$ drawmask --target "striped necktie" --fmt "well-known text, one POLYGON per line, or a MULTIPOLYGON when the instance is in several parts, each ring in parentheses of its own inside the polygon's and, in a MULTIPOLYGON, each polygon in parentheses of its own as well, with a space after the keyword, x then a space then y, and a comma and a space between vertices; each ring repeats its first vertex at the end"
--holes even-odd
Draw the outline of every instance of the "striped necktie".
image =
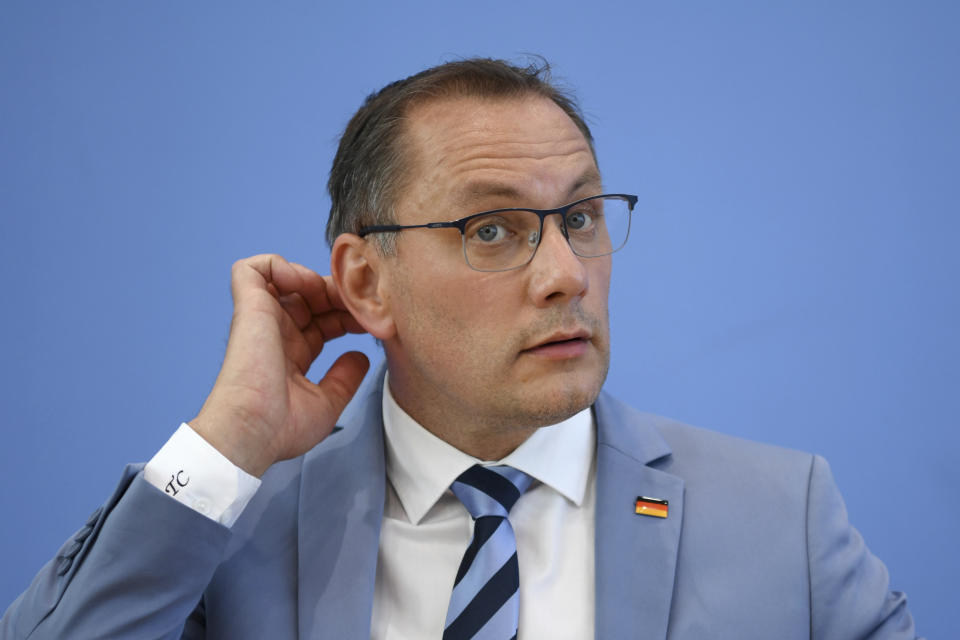
POLYGON ((516 638, 519 618, 519 575, 515 535, 507 517, 510 509, 532 482, 532 478, 520 471, 507 466, 486 467, 475 465, 460 475, 450 488, 463 503, 475 521, 473 537, 464 555, 456 577, 446 619, 443 640, 510 640, 516 638))

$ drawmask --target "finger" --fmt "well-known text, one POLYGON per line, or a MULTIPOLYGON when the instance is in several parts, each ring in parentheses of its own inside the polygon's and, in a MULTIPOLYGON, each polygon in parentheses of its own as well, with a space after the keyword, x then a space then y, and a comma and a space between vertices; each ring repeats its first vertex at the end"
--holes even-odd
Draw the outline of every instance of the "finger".
POLYGON ((292 267, 299 273, 302 280, 300 291, 313 313, 318 314, 334 309, 346 310, 333 281, 329 276, 321 276, 303 265, 291 263, 292 267))
POLYGON ((299 271, 282 257, 274 254, 265 254, 248 258, 235 262, 232 268, 232 288, 235 304, 242 304, 252 293, 266 289, 269 290, 268 284, 275 288, 276 295, 285 295, 298 291, 302 286, 302 277, 299 271))
POLYGON ((282 307, 291 318, 298 329, 303 330, 311 323, 313 317, 309 308, 303 297, 298 293, 294 293, 278 298, 282 307))
POLYGON ((366 332, 348 312, 342 311, 335 311, 319 316, 315 316, 309 326, 300 330, 307 342, 314 358, 321 352, 326 342, 340 337, 347 333, 361 334, 366 332))
POLYGON ((323 334, 328 340, 339 337, 347 333, 366 333, 366 331, 352 315, 347 311, 336 311, 313 317, 313 325, 317 326, 323 334))
POLYGON ((340 322, 346 332, 356 334, 365 334, 367 331, 352 314, 346 311, 341 313, 340 322))
POLYGON ((328 296, 335 308, 347 310, 343 300, 335 281, 332 276, 328 275, 323 277, 326 290, 326 295, 328 296))
POLYGON ((322 396, 326 401, 329 414, 335 422, 359 387, 369 367, 369 360, 362 352, 352 351, 343 354, 336 360, 321 380, 315 384, 322 396))
POLYGON ((300 291, 312 312, 320 318, 321 326, 325 334, 329 334, 329 338, 338 337, 345 332, 354 333, 366 333, 366 331, 352 315, 344 304, 334 281, 331 276, 320 276, 302 265, 291 263, 301 274, 304 284, 300 291), (329 315, 325 315, 329 311, 338 312, 329 315), (336 323, 335 327, 325 323, 336 323))

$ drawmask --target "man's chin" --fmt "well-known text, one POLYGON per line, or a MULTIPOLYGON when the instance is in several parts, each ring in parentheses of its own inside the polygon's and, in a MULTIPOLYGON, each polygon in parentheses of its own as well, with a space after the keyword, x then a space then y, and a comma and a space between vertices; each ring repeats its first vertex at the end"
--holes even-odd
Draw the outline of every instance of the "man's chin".
POLYGON ((590 380, 581 380, 576 383, 570 380, 560 380, 555 384, 529 397, 521 403, 523 407, 517 416, 525 426, 537 427, 557 424, 593 405, 601 390, 606 371, 603 376, 592 376, 590 380))

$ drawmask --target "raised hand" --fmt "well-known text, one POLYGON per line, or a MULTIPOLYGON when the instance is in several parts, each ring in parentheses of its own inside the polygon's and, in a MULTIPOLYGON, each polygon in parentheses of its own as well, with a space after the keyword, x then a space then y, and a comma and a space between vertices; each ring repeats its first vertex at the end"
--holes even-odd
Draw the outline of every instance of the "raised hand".
POLYGON ((309 367, 327 342, 345 334, 365 332, 343 305, 333 280, 275 255, 260 255, 235 262, 232 271, 233 318, 225 358, 214 387, 196 418, 188 424, 236 465, 258 477, 274 462, 301 455, 330 434, 340 414, 361 383, 370 363, 361 352, 348 352, 340 356, 317 384, 305 378, 309 367))

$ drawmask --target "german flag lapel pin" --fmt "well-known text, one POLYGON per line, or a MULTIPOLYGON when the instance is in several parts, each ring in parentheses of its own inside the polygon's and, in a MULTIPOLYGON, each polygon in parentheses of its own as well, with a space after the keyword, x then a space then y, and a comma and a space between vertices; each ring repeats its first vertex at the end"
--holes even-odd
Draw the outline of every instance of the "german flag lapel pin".
POLYGON ((642 496, 638 496, 636 500, 635 513, 638 515, 642 515, 661 518, 668 518, 668 506, 669 504, 667 500, 642 496))

